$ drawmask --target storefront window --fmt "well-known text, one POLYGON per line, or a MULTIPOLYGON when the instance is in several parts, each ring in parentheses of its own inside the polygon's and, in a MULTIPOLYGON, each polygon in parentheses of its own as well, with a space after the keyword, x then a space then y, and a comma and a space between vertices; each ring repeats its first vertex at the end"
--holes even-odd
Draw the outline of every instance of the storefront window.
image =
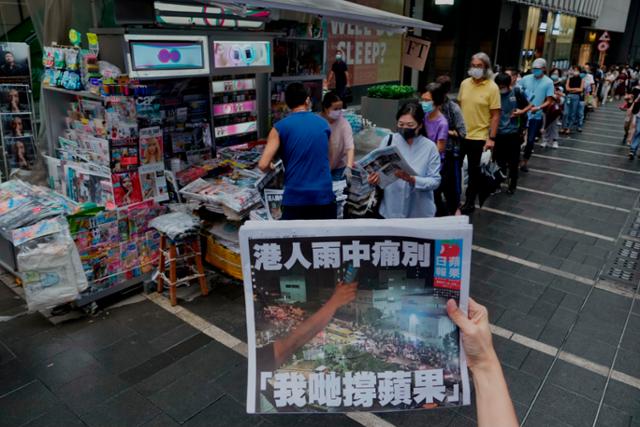
POLYGON ((570 67, 570 62, 571 48, 575 31, 576 21, 576 17, 555 13, 549 13, 550 30, 548 31, 545 43, 544 56, 552 66, 564 69, 570 67))
POLYGON ((528 70, 531 66, 532 61, 539 57, 545 58, 551 67, 568 68, 570 61, 571 47, 575 33, 576 21, 575 17, 548 11, 533 7, 529 7, 523 47, 521 53, 521 69, 528 70))
POLYGON ((530 68, 532 62, 536 57, 536 46, 540 25, 541 9, 533 7, 529 7, 528 12, 523 46, 521 53, 520 68, 526 70, 530 68))

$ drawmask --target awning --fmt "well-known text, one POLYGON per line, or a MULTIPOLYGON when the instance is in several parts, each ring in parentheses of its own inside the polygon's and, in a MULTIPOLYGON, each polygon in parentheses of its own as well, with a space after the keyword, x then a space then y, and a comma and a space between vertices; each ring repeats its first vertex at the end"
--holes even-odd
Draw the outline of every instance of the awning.
POLYGON ((410 28, 432 31, 438 31, 442 30, 442 25, 432 23, 369 7, 344 0, 217 0, 213 1, 198 1, 202 3, 231 4, 249 7, 258 7, 299 12, 321 16, 325 18, 342 21, 346 21, 380 27, 397 32, 403 32, 410 28))
POLYGON ((598 18, 603 8, 604 0, 508 0, 514 3, 524 4, 567 14, 594 19, 598 18))

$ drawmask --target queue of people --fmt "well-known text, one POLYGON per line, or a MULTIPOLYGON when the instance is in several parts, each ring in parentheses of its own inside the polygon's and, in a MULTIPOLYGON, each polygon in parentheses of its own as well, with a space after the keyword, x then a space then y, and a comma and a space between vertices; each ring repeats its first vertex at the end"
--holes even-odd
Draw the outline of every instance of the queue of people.
MULTIPOLYGON (((382 195, 377 211, 380 218, 410 218, 470 214, 474 212, 481 179, 481 160, 485 151, 489 150, 506 179, 506 194, 513 195, 516 190, 520 172, 526 173, 537 140, 541 149, 559 149, 559 136, 581 131, 588 111, 617 97, 624 98, 627 111, 624 142, 630 145, 630 158, 634 159, 640 146, 640 126, 636 126, 636 117, 640 112, 640 70, 626 66, 601 67, 595 64, 575 65, 566 70, 556 68, 548 69, 546 61, 541 58, 534 60, 526 76, 514 67, 508 67, 495 74, 489 57, 481 52, 471 56, 467 78, 461 82, 456 101, 450 98, 451 80, 448 76, 440 76, 421 91, 419 101, 404 104, 396 114, 396 131, 380 141, 380 147, 395 146, 416 173, 413 177, 402 170, 397 173, 398 180, 378 192, 382 195), (462 171, 465 158, 468 179, 464 199, 462 195, 463 180, 462 171)), ((348 121, 343 116, 345 87, 350 84, 347 68, 339 52, 329 80, 335 82, 336 91, 328 92, 322 101, 322 110, 318 115, 310 111, 311 102, 303 84, 291 83, 286 91, 286 101, 292 113, 276 124, 271 132, 259 166, 265 171, 270 168, 276 155, 282 158, 285 168, 285 188, 283 200, 283 219, 331 219, 336 217, 336 206, 332 191, 332 181, 342 180, 354 165, 355 151, 353 134, 348 121)), ((371 185, 378 186, 381 177, 374 173, 367 177, 371 185)))

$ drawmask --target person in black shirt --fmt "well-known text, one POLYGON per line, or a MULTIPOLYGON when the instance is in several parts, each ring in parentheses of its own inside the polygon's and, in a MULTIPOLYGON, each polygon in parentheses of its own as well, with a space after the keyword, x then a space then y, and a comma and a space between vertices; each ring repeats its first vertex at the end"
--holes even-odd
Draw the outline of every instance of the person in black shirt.
POLYGON ((564 129, 561 133, 569 135, 571 131, 579 127, 579 111, 581 102, 584 98, 584 92, 585 86, 584 79, 579 75, 582 71, 581 67, 577 66, 573 66, 568 73, 569 77, 566 82, 565 91, 567 95, 565 100, 564 121, 564 129))
POLYGON ((25 68, 20 64, 16 62, 14 54, 8 51, 4 53, 4 61, 0 68, 0 75, 5 76, 20 76, 27 75, 25 68))
POLYGON ((342 50, 338 49, 336 53, 336 60, 333 64, 329 73, 328 80, 329 86, 333 80, 335 83, 335 91, 339 97, 343 100, 343 108, 346 108, 345 96, 346 92, 346 88, 350 86, 350 76, 348 71, 348 67, 344 59, 342 50))

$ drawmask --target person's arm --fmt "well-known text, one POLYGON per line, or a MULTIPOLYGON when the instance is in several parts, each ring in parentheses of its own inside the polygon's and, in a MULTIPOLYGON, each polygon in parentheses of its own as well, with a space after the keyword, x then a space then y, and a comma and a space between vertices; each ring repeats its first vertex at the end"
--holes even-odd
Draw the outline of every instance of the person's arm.
POLYGON ((353 135, 353 131, 349 122, 343 119, 345 124, 343 129, 344 141, 344 145, 346 150, 347 162, 347 167, 352 168, 354 163, 355 153, 355 147, 353 135))
POLYGON ((465 122, 462 113, 460 106, 452 102, 452 109, 455 119, 455 125, 454 123, 455 130, 460 138, 465 138, 467 134, 465 122))
POLYGON ((275 366, 279 367, 285 362, 300 348, 312 339, 327 326, 339 308, 355 300, 357 291, 358 283, 343 284, 339 283, 330 299, 315 313, 295 328, 285 337, 274 342, 274 354, 275 366))
POLYGON ((554 100, 553 96, 547 96, 545 99, 545 100, 541 105, 537 106, 531 108, 531 112, 536 112, 545 108, 553 104, 554 100))
POLYGON ((268 136, 267 143, 258 164, 259 169, 264 172, 266 172, 271 169, 272 162, 280 146, 280 138, 276 128, 272 128, 268 136))
POLYGON ((437 150, 430 150, 426 172, 424 176, 412 176, 402 170, 396 172, 397 177, 406 181, 413 185, 416 190, 429 191, 435 190, 439 187, 441 180, 440 170, 441 166, 441 161, 439 153, 437 150))
POLYGON ((501 109, 490 109, 491 119, 489 134, 489 137, 486 142, 484 148, 487 149, 492 149, 495 144, 495 137, 496 137, 500 119, 501 109))
POLYGON ((347 71, 345 71, 346 81, 346 86, 349 87, 351 86, 351 79, 350 74, 347 69, 347 71))
POLYGON ((436 143, 439 151, 441 153, 445 152, 448 139, 449 129, 448 121, 444 120, 438 129, 437 134, 437 139, 436 143))
POLYGON ((484 149, 492 149, 495 144, 495 137, 496 137, 499 125, 501 112, 501 98, 498 86, 492 82, 493 89, 490 94, 489 100, 490 118, 490 122, 489 133, 488 138, 484 146, 484 149))
POLYGON ((327 79, 327 83, 328 87, 331 87, 331 82, 335 79, 335 75, 333 70, 332 68, 329 72, 327 79))
POLYGON ((451 299, 447 302, 447 312, 452 321, 460 328, 462 337, 462 344, 466 354, 468 366, 471 371, 475 390, 478 427, 517 427, 519 424, 499 360, 493 346, 487 309, 470 298, 468 315, 458 308, 455 300, 451 299))

